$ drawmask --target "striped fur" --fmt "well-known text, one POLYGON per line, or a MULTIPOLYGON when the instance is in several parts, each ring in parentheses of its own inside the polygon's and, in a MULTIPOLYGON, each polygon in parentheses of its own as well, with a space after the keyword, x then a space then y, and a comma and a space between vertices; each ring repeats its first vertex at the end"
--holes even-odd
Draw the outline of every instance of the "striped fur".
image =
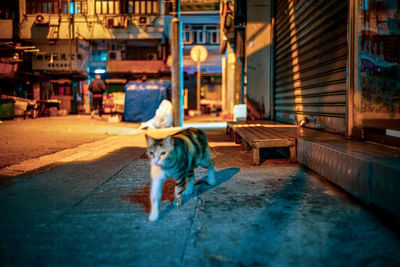
POLYGON ((195 179, 194 174, 194 168, 201 166, 208 169, 208 173, 207 182, 212 185, 216 183, 214 168, 208 145, 207 138, 204 132, 198 129, 190 128, 181 131, 164 139, 157 140, 146 135, 148 146, 148 154, 151 160, 151 176, 152 180, 150 201, 151 199, 151 212, 149 217, 149 221, 153 221, 157 220, 159 213, 159 205, 161 197, 162 185, 167 178, 172 178, 176 180, 175 185, 175 205, 181 205, 181 194, 188 195, 192 194, 193 187, 195 179), (184 189, 186 178, 188 179, 185 192, 184 189))

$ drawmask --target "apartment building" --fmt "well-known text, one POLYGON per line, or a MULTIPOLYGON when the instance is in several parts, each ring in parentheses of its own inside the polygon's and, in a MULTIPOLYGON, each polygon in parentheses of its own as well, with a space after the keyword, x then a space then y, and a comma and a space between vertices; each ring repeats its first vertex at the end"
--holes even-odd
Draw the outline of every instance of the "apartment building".
POLYGON ((101 74, 111 91, 122 91, 125 81, 137 79, 145 75, 150 78, 161 78, 169 75, 169 71, 165 64, 168 54, 168 36, 170 16, 167 15, 164 1, 158 0, 19 0, 19 38, 29 44, 36 47, 38 51, 32 57, 32 72, 38 78, 34 85, 34 99, 57 99, 61 101, 61 106, 69 112, 88 111, 88 85, 94 74, 101 74))

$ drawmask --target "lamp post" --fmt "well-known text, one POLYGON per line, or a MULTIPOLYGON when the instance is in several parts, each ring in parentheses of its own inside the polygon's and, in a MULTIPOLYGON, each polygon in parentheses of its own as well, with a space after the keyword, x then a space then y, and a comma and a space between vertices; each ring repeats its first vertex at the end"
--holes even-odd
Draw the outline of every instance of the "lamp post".
POLYGON ((173 7, 174 17, 171 22, 171 45, 172 67, 172 93, 173 115, 173 126, 178 127, 183 125, 183 66, 183 61, 182 56, 183 52, 182 45, 182 24, 180 18, 180 0, 173 0, 173 7))
POLYGON ((208 55, 207 49, 203 46, 199 45, 197 45, 192 48, 190 53, 192 60, 196 62, 197 64, 197 110, 200 114, 200 96, 201 78, 201 72, 200 63, 206 60, 208 55))

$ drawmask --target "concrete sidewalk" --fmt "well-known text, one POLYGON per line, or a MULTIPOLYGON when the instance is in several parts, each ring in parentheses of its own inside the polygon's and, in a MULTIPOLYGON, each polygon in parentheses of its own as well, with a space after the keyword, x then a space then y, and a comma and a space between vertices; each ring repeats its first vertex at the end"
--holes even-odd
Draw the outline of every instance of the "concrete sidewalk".
MULTIPOLYGON (((98 119, 92 120, 87 116, 71 116, 58 118, 44 118, 33 120, 10 122, 3 126, 1 135, 6 145, 0 144, 4 150, 13 151, 16 146, 20 148, 11 153, 10 158, 28 159, 0 168, 0 186, 6 186, 12 183, 11 177, 24 176, 42 172, 53 167, 80 159, 88 160, 105 155, 124 146, 138 146, 136 138, 131 138, 132 134, 141 132, 137 129, 140 124, 121 123, 117 124, 98 119), (56 139, 57 133, 71 142, 55 145, 53 139, 56 139), (32 133, 29 140, 24 139, 28 133, 32 133), (50 142, 49 147, 60 147, 47 149, 46 141, 50 142), (49 137, 42 140, 48 133, 49 137), (62 149, 63 145, 67 149, 62 149), (31 154, 31 158, 27 158, 31 154)), ((302 133, 297 139, 297 160, 302 164, 328 179, 365 203, 375 206, 400 218, 400 195, 397 190, 400 186, 400 149, 376 144, 357 141, 350 141, 340 136, 308 129, 302 129, 302 133)), ((200 117, 185 118, 185 126, 191 126, 224 127, 223 117, 200 116, 200 117), (201 124, 207 121, 213 121, 214 123, 201 124)), ((2 158, 8 155, 3 153, 2 158)), ((145 148, 145 143, 140 146, 145 148)))
POLYGON ((279 141, 291 140, 297 147, 296 157, 297 161, 321 175, 359 199, 368 204, 379 208, 400 218, 400 148, 378 144, 347 139, 340 135, 280 123, 273 121, 261 121, 257 122, 250 121, 246 122, 229 123, 229 129, 233 130, 235 138, 239 135, 249 142, 249 136, 256 136, 256 142, 268 141, 268 145, 284 143, 279 141))
MULTIPOLYGON (((283 159, 266 160, 259 166, 251 166, 251 152, 245 151, 229 140, 222 130, 207 131, 216 168, 217 185, 212 187, 200 182, 196 184, 194 194, 184 199, 182 207, 172 206, 174 184, 169 181, 164 185, 161 218, 155 223, 147 222, 149 206, 149 161, 143 157, 145 151, 140 134, 129 136, 133 139, 129 144, 123 135, 114 140, 119 148, 100 157, 91 159, 79 158, 36 175, 14 180, 15 184, 0 190, 0 263, 5 266, 16 265, 59 265, 82 266, 92 265, 125 266, 324 266, 358 265, 393 266, 400 264, 398 253, 400 246, 398 230, 379 218, 368 209, 322 178, 296 164, 291 164, 283 159)), ((207 170, 197 169, 196 176, 201 179, 205 178, 207 170)))

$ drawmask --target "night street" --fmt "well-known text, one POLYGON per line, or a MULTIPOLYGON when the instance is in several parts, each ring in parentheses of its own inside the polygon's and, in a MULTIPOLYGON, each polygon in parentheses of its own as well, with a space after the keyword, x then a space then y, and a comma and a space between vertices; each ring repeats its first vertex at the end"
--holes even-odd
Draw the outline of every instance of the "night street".
MULTIPOLYGON (((251 166, 251 151, 244 151, 227 137, 223 129, 207 131, 216 170, 217 185, 211 187, 200 181, 195 187, 195 194, 184 199, 183 206, 177 207, 172 205, 174 183, 168 180, 164 186, 160 220, 154 223, 147 222, 149 207, 149 162, 145 155, 145 141, 142 133, 119 134, 103 139, 103 147, 97 152, 112 151, 100 157, 94 156, 88 160, 86 152, 74 160, 35 174, 11 179, 12 183, 4 183, 0 191, 1 208, 0 212, 1 262, 3 266, 26 265, 72 265, 76 266, 99 265, 164 266, 325 266, 395 266, 400 264, 399 256, 400 246, 399 231, 390 220, 361 203, 313 172, 279 157, 272 153, 260 166, 251 166)), ((92 131, 104 129, 104 121, 94 120, 92 131)), ((75 122, 64 119, 64 126, 70 128, 81 123, 75 118, 75 122)), ((206 170, 200 168, 195 171, 198 178, 204 179, 207 174, 206 170)), ((42 123, 38 120, 13 122, 23 124, 42 123)), ((120 127, 116 124, 110 124, 110 130, 120 127)), ((86 149, 97 142, 87 142, 86 149)))
POLYGON ((141 266, 145 267, 262 266, 385 266, 400 267, 400 0, 15 0, 0 2, 0 266, 141 266))

